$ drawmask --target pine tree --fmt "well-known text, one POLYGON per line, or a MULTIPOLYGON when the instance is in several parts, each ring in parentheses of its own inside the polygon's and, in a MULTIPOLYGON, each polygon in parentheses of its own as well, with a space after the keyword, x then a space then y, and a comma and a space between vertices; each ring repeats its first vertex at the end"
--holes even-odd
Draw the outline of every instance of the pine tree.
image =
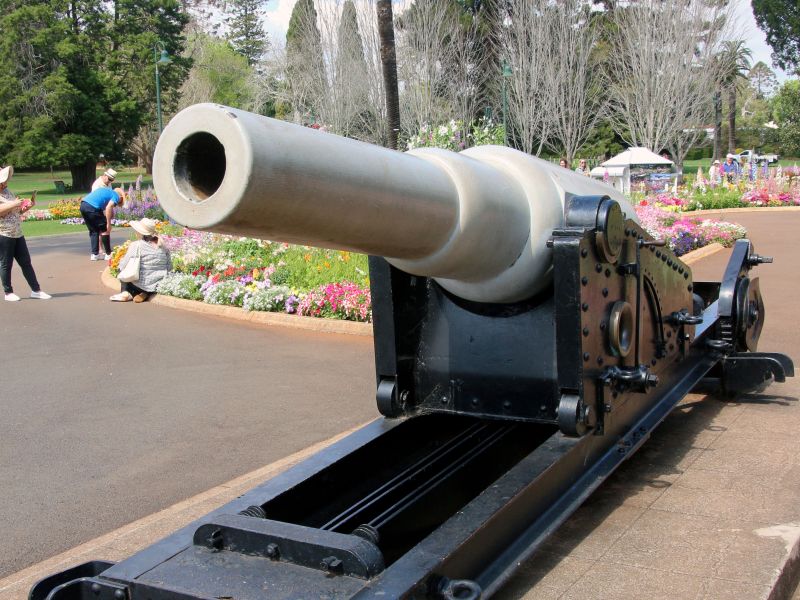
POLYGON ((358 26, 356 9, 353 0, 345 0, 337 34, 338 42, 335 55, 331 91, 336 108, 335 112, 338 121, 335 132, 350 137, 359 137, 363 132, 361 119, 369 117, 364 113, 368 103, 368 91, 367 87, 368 73, 362 38, 358 26))
POLYGON ((286 40, 287 70, 287 82, 291 92, 293 107, 297 118, 307 116, 314 120, 315 100, 323 95, 327 87, 327 79, 324 65, 320 31, 317 25, 317 14, 313 0, 298 0, 294 7, 287 31, 286 40))
POLYGON ((261 59, 267 46, 268 41, 259 12, 266 4, 268 0, 230 0, 228 14, 225 19, 228 30, 227 38, 234 50, 246 58, 249 65, 253 65, 261 59))

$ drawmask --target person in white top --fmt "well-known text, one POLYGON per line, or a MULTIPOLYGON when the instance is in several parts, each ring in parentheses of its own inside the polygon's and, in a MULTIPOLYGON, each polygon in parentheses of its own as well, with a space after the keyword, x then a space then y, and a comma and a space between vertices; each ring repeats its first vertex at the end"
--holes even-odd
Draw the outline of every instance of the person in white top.
POLYGON ((0 277, 6 301, 18 302, 21 298, 14 293, 11 283, 11 271, 14 260, 19 265, 26 280, 31 290, 30 298, 43 299, 51 299, 50 295, 41 290, 32 265, 29 251, 21 227, 22 215, 35 205, 35 190, 30 200, 24 200, 17 197, 8 189, 8 182, 13 174, 13 167, 9 165, 0 170, 0 277))
POLYGON ((111 183, 115 181, 117 173, 114 169, 109 168, 97 179, 92 183, 91 191, 94 191, 102 187, 111 188, 111 183))

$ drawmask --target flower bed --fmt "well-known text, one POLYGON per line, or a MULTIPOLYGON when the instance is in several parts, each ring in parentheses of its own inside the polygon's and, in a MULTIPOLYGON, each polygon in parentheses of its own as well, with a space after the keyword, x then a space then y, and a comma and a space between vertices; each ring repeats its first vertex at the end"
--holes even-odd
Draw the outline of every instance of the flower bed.
POLYGON ((679 256, 712 243, 719 243, 727 247, 732 246, 735 241, 746 236, 746 231, 742 226, 732 223, 699 217, 692 217, 685 214, 677 214, 654 205, 640 205, 636 207, 637 215, 643 228, 655 238, 666 240, 668 246, 675 254, 679 256))
POLYGON ((45 209, 31 209, 22 215, 22 221, 41 221, 52 220, 53 218, 49 210, 45 209))
POLYGON ((744 176, 733 182, 715 182, 706 179, 700 169, 690 185, 680 187, 672 193, 651 194, 647 195, 635 194, 633 199, 636 204, 654 205, 662 209, 679 212, 708 209, 763 207, 800 206, 800 167, 778 167, 754 172, 752 177, 744 176))
MULTIPOLYGON (((163 243, 171 252, 174 270, 158 286, 158 293, 218 305, 237 306, 249 311, 281 312, 366 322, 371 322, 371 307, 366 256, 340 251, 328 250, 201 232, 161 222, 158 228, 163 243)), ((130 242, 114 248, 109 264, 112 275, 118 274, 120 261, 130 242)))

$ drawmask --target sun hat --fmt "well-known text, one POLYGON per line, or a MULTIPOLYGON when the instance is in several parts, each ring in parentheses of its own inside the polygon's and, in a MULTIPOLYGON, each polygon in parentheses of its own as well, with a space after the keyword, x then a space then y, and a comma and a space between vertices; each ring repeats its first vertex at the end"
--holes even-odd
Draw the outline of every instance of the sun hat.
POLYGON ((0 170, 0 183, 5 183, 10 179, 13 174, 13 166, 9 165, 0 170))
POLYGON ((720 164, 720 160, 716 159, 715 161, 714 159, 714 164, 720 164))
POLYGON ((105 177, 106 176, 113 181, 116 177, 117 173, 114 169, 108 168, 104 173, 105 177))
POLYGON ((130 221, 129 225, 137 232, 144 236, 152 236, 156 234, 156 229, 157 221, 149 218, 144 218, 137 221, 130 221))

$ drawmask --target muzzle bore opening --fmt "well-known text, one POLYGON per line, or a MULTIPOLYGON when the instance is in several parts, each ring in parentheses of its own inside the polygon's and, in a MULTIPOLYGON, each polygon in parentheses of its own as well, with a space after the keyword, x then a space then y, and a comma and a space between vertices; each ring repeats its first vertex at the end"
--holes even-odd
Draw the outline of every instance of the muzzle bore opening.
POLYGON ((214 135, 206 132, 199 132, 191 135, 181 142, 177 149, 174 164, 174 175, 176 184, 181 193, 191 201, 200 203, 204 201, 218 190, 222 183, 226 170, 225 148, 214 135))

